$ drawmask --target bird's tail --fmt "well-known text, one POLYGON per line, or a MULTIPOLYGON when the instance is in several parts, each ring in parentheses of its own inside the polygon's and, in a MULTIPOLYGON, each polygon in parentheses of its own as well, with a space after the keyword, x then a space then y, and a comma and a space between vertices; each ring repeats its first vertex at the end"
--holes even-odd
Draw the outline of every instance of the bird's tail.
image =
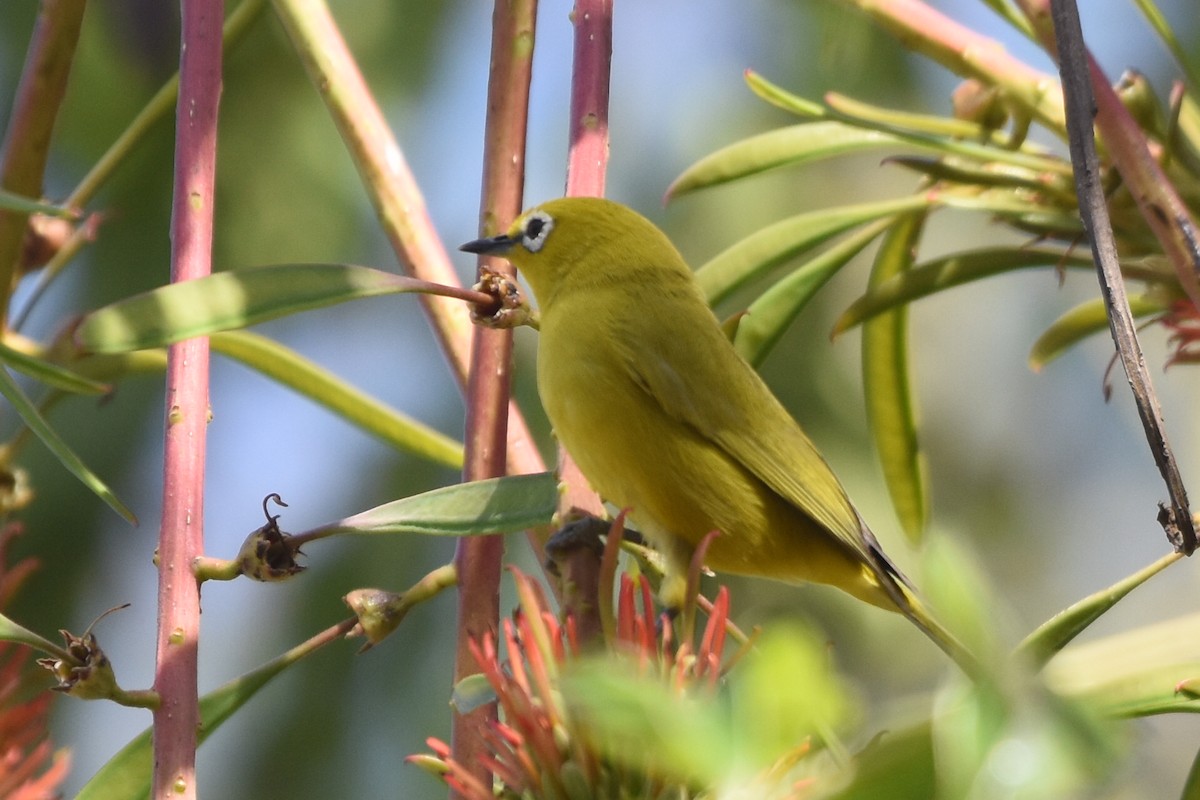
POLYGON ((985 673, 981 663, 976 655, 956 636, 937 620, 913 584, 884 553, 871 532, 863 522, 863 533, 871 560, 871 565, 881 587, 898 609, 903 614, 934 643, 941 649, 972 679, 980 679, 985 673))

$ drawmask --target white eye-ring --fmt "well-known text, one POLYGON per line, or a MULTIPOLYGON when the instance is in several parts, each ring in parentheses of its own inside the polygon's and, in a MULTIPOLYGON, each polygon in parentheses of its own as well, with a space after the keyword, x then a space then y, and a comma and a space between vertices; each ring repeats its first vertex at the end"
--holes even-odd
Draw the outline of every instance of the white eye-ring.
POLYGON ((525 222, 521 242, 525 249, 532 253, 540 251, 545 244, 547 238, 554 226, 553 218, 547 213, 539 210, 530 213, 525 222))

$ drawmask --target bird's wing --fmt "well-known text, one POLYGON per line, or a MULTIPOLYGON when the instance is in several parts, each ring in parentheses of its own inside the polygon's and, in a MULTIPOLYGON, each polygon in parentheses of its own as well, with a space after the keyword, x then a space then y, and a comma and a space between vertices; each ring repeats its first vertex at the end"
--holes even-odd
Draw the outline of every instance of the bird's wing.
POLYGON ((685 346, 657 337, 640 339, 643 348, 626 353, 625 362, 633 380, 669 415, 693 428, 826 530, 863 560, 873 563, 874 543, 846 496, 845 491, 820 453, 751 367, 734 350, 718 329, 696 336, 705 341, 685 346))

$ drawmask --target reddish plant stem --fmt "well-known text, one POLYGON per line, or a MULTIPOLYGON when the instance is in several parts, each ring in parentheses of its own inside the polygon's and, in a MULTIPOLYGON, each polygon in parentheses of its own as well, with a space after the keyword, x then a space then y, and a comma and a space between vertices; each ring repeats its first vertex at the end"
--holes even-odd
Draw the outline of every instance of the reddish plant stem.
POLYGON ((864 12, 888 31, 907 49, 923 54, 962 76, 976 78, 988 85, 1000 88, 1005 99, 1043 123, 1050 130, 1061 134, 1064 130, 1064 113, 1060 94, 1052 76, 1035 69, 1008 54, 999 42, 955 21, 921 0, 848 0, 849 4, 864 12))
POLYGON ((577 0, 572 17, 575 27, 570 126, 569 130, 570 144, 567 172, 567 195, 603 197, 605 189, 606 170, 609 154, 609 138, 608 117, 612 47, 613 0, 577 0))
MULTIPOLYGON (((567 170, 566 192, 568 196, 604 196, 609 149, 608 114, 612 42, 612 0, 577 0, 572 16, 575 27, 573 68, 569 134, 570 140, 567 170)), ((565 487, 561 505, 563 511, 579 510, 603 515, 603 506, 565 450, 559 449, 559 476, 565 487)))
MULTIPOLYGON (((609 152, 608 115, 612 44, 612 0, 577 0, 572 16, 575 29, 566 192, 568 196, 603 196, 609 152)), ((580 512, 603 517, 603 504, 566 450, 560 447, 558 454, 558 476, 563 489, 559 505, 560 519, 565 522, 571 516, 580 512)), ((564 587, 591 587, 596 585, 600 561, 593 553, 585 550, 574 554, 563 554, 556 562, 564 587)), ((576 616, 578 629, 586 639, 598 635, 602 629, 597 599, 593 593, 563 590, 564 613, 576 616)))
MULTIPOLYGON (((511 222, 521 210, 522 202, 529 95, 537 0, 497 0, 493 14, 492 56, 489 80, 480 222, 481 235, 493 235, 511 222)), ((475 326, 467 388, 464 481, 505 475, 511 376, 512 331, 475 326)), ((472 643, 497 635, 499 623, 499 588, 503 550, 503 536, 460 538, 454 560, 458 578, 458 607, 455 682, 481 671, 470 649, 472 643)), ((492 778, 484 757, 491 751, 485 734, 497 715, 496 703, 489 703, 464 714, 454 713, 451 744, 453 757, 487 786, 492 778)), ((484 257, 480 264, 515 279, 515 271, 504 260, 484 257)))
MULTIPOLYGON (((51 136, 63 98, 80 31, 86 0, 43 0, 15 97, 3 147, 3 160, 0 164, 0 185, 9 191, 35 199, 40 198, 51 136)), ((28 218, 27 214, 0 210, 0 309, 7 309, 9 296, 19 276, 18 263, 28 218)))
MULTIPOLYGON (((199 586, 191 566, 203 551, 203 501, 206 431, 209 413, 208 339, 191 339, 168 348, 163 510, 159 546, 159 610, 155 688, 163 700, 154 715, 154 767, 152 798, 196 798, 195 757, 198 721, 197 665, 199 626, 199 586)), ((175 170, 171 229, 172 251, 171 280, 176 283, 210 274, 218 109, 220 92, 223 0, 182 0, 182 39, 179 100, 177 104, 175 170)))

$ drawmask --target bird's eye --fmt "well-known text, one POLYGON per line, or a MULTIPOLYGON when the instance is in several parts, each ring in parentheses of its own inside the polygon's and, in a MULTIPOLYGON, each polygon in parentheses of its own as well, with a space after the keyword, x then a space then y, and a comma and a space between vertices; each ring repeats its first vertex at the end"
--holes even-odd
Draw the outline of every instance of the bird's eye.
POLYGON ((530 214, 525 223, 522 238, 522 244, 530 253, 535 253, 541 250, 554 226, 552 216, 542 211, 535 211, 530 214))

